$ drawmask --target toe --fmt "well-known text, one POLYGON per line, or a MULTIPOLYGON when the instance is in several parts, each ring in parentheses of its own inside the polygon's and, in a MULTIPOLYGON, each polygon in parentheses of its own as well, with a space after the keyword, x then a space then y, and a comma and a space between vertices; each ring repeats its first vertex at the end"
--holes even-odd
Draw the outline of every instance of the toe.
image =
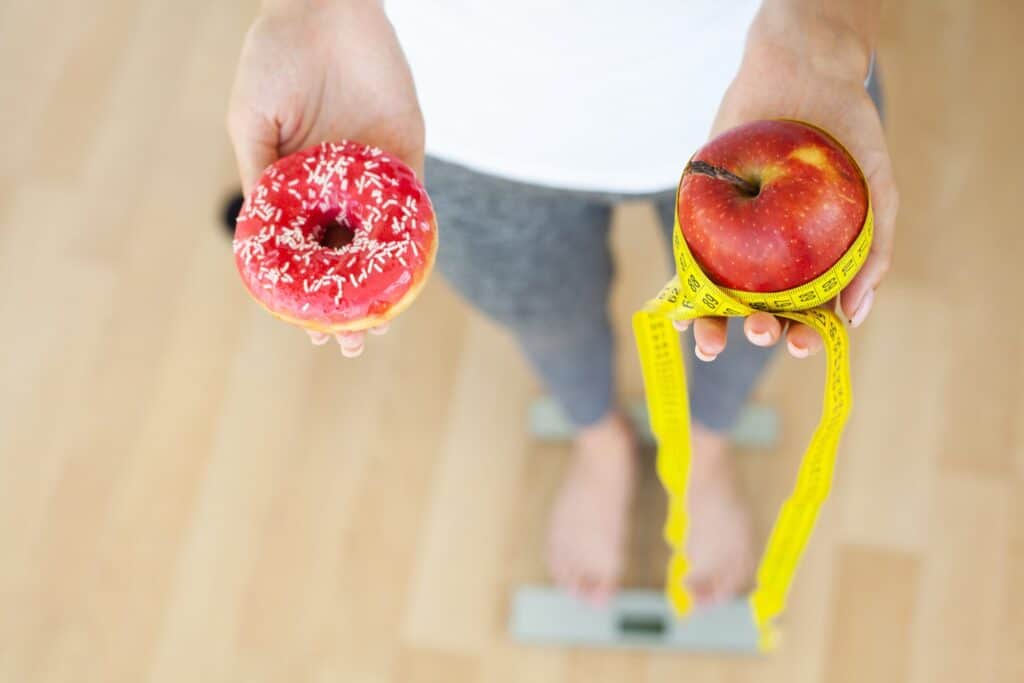
POLYGON ((594 607, 606 607, 614 591, 614 583, 608 577, 588 576, 583 577, 581 584, 581 592, 585 600, 594 607))
POLYGON ((601 608, 605 608, 608 607, 615 593, 615 589, 612 584, 604 582, 605 583, 599 583, 595 588, 592 600, 594 605, 601 608))
POLYGON ((548 570, 551 578, 558 587, 565 589, 567 586, 567 578, 568 574, 564 554, 561 550, 562 546, 558 541, 557 537, 550 535, 547 541, 546 557, 548 570))
POLYGON ((750 573, 745 562, 737 562, 732 564, 729 570, 724 572, 715 586, 713 596, 713 603, 719 604, 735 600, 747 591, 750 573))
POLYGON ((708 606, 712 603, 715 592, 715 585, 712 577, 706 576, 695 576, 687 579, 687 586, 692 596, 694 603, 699 607, 703 608, 708 606))
POLYGON ((583 575, 575 565, 569 565, 566 570, 565 590, 575 599, 582 601, 586 601, 586 596, 583 575))
POLYGON ((570 576, 569 567, 563 555, 559 553, 557 547, 552 547, 549 551, 548 567, 552 579, 556 586, 563 590, 568 591, 570 586, 570 576))
POLYGON ((554 559, 551 568, 552 576, 557 586, 575 598, 581 597, 581 574, 578 563, 571 553, 571 549, 563 543, 554 545, 552 554, 554 559))

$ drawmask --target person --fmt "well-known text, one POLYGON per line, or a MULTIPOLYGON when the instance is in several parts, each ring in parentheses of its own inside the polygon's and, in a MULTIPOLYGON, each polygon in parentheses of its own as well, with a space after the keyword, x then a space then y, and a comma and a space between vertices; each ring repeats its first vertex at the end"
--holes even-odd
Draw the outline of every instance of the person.
MULTIPOLYGON (((653 200, 667 234, 672 228, 674 186, 687 159, 710 136, 751 119, 785 117, 814 122, 844 141, 866 174, 876 217, 876 236, 866 265, 840 296, 841 309, 855 327, 865 320, 890 261, 898 197, 878 111, 864 85, 873 60, 881 0, 733 0, 655 0, 639 4, 607 0, 526 0, 464 3, 452 0, 266 0, 244 43, 227 118, 244 192, 276 158, 324 140, 354 139, 395 152, 424 177, 441 225, 440 270, 464 298, 508 330, 577 428, 571 462, 554 506, 549 533, 548 564, 556 583, 583 599, 600 604, 613 596, 620 578, 636 464, 637 441, 614 401, 612 342, 605 302, 614 269, 607 242, 610 209, 624 198, 653 200)), ((805 326, 785 327, 770 314, 757 313, 744 319, 699 319, 691 326, 696 359, 690 377, 694 459, 690 498, 690 588, 701 605, 735 597, 750 586, 756 563, 749 517, 737 486, 727 435, 775 344, 784 338, 790 354, 801 359, 821 350, 821 340, 805 326)), ((342 354, 356 357, 365 344, 362 333, 338 336, 342 354)), ((327 343, 327 336, 312 333, 314 344, 327 343)))

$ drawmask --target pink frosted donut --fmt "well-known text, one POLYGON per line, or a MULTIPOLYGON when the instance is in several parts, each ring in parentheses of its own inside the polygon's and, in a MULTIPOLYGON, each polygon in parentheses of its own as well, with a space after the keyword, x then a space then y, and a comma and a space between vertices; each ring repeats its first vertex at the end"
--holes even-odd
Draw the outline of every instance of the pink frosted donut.
POLYGON ((400 160, 378 149, 349 141, 316 145, 283 158, 268 167, 248 196, 238 217, 234 243, 235 263, 248 292, 275 317, 309 329, 330 333, 361 330, 381 324, 405 309, 420 291, 432 267, 438 242, 436 222, 430 200, 414 172, 400 160), (324 243, 329 224, 336 223, 352 231, 351 241, 335 248, 324 243))

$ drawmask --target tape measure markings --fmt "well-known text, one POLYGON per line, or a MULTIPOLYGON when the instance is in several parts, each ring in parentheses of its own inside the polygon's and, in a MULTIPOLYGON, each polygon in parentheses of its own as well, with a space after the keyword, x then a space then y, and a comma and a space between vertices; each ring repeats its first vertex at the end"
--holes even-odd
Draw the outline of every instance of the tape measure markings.
POLYGON ((684 616, 694 604, 684 584, 689 562, 684 554, 688 521, 686 498, 691 459, 688 400, 685 373, 678 336, 670 322, 708 316, 746 316, 760 309, 809 326, 819 333, 826 348, 826 375, 821 416, 802 459, 794 490, 781 507, 757 571, 757 586, 748 598, 753 619, 759 630, 761 650, 774 650, 780 639, 773 622, 782 613, 798 565, 822 505, 831 490, 837 447, 851 404, 848 339, 844 325, 834 312, 819 308, 845 287, 866 260, 873 233, 873 215, 869 205, 861 232, 836 264, 807 284, 788 290, 770 293, 742 292, 717 286, 702 271, 685 242, 676 216, 672 243, 678 273, 632 319, 641 362, 651 428, 658 445, 657 472, 669 499, 663 535, 672 552, 666 572, 666 595, 679 616, 684 616))

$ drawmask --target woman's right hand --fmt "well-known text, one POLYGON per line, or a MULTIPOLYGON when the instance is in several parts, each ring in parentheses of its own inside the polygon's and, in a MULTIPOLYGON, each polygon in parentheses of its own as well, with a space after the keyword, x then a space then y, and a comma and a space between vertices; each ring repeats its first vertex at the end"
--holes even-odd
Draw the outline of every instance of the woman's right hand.
MULTIPOLYGON (((424 126, 410 70, 380 0, 268 0, 246 35, 231 97, 227 122, 244 194, 248 193, 265 168, 281 157, 319 142, 349 139, 380 147, 404 160, 422 179, 424 156, 424 126)), ((345 357, 360 355, 365 336, 360 332, 335 335, 345 357)), ((314 345, 328 342, 328 334, 309 332, 314 345)))

